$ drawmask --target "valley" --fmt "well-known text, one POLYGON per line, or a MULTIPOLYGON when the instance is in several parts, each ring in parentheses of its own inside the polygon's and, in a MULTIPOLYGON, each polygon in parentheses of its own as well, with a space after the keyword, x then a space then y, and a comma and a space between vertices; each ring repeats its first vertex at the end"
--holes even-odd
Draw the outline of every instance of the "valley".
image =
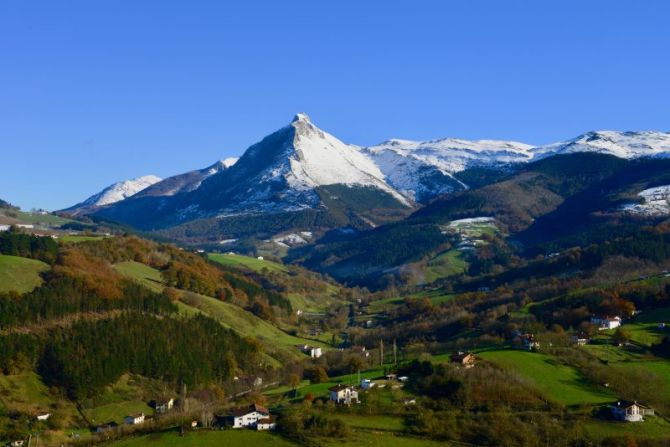
POLYGON ((670 243, 664 185, 670 184, 670 172, 663 135, 599 134, 539 149, 517 143, 446 140, 417 143, 396 140, 370 149, 346 145, 299 115, 295 121, 254 145, 242 157, 164 180, 152 178, 117 184, 77 206, 56 214, 40 211, 25 212, 4 202, 0 211, 0 440, 6 443, 29 439, 44 446, 227 445, 441 445, 540 445, 559 437, 568 445, 612 445, 632 439, 644 446, 668 441, 670 350, 670 243), (250 404, 262 409, 251 429, 231 429, 231 421, 250 404), (270 188, 256 196, 239 183, 249 175, 270 188), (639 411, 640 420, 625 423, 625 411, 639 411), (650 154, 639 155, 640 139, 650 142, 650 154), (363 168, 346 174, 342 159, 363 168), (407 183, 415 175, 407 169, 419 169, 420 186, 407 183), (266 177, 267 162, 281 177, 266 177), (635 139, 634 149, 622 151, 629 139, 635 139), (412 159, 400 167, 399 157, 412 159), (294 172, 296 160, 306 164, 294 172))

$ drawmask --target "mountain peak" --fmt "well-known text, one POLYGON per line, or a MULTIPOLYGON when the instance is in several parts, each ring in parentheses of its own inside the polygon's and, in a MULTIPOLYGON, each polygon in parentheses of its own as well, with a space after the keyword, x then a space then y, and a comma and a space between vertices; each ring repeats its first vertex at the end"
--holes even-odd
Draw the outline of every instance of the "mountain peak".
POLYGON ((306 113, 297 113, 294 117, 292 121, 292 123, 301 122, 311 123, 311 121, 309 117, 306 113))

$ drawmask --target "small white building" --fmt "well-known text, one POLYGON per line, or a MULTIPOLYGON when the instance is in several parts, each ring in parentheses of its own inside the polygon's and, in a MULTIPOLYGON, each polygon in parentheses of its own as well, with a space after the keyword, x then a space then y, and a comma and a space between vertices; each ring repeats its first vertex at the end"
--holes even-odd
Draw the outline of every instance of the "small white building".
POLYGON ((318 358, 322 356, 322 348, 308 345, 299 345, 300 350, 312 358, 318 358))
POLYGON ((634 401, 633 402, 625 401, 620 401, 611 406, 612 414, 616 419, 627 422, 639 422, 644 420, 642 416, 650 415, 654 415, 654 410, 646 406, 634 401))
POLYGON ((169 411, 173 409, 174 405, 174 398, 170 398, 165 400, 156 401, 155 406, 156 413, 161 414, 167 413, 169 411))
POLYGON ((338 404, 350 405, 353 403, 359 403, 358 397, 358 393, 354 387, 339 384, 335 386, 330 388, 329 387, 330 399, 338 404))
POLYGON ((612 317, 612 316, 595 316, 591 318, 591 323, 598 326, 598 330, 605 330, 614 329, 621 326, 622 322, 620 317, 616 316, 612 317))
POLYGON ((39 421, 46 421, 51 417, 51 413, 41 413, 36 416, 36 419, 39 421))
POLYGON ((276 428, 276 424, 275 420, 273 416, 268 416, 258 420, 256 426, 257 431, 260 431, 273 430, 276 428))
POLYGON ((232 428, 243 428, 247 427, 252 428, 257 428, 258 420, 266 419, 270 417, 269 409, 256 404, 254 404, 247 407, 241 407, 233 409, 232 414, 232 428))
POLYGON ((145 414, 143 413, 138 413, 126 416, 125 416, 124 420, 125 424, 130 425, 139 425, 144 423, 145 421, 145 414))

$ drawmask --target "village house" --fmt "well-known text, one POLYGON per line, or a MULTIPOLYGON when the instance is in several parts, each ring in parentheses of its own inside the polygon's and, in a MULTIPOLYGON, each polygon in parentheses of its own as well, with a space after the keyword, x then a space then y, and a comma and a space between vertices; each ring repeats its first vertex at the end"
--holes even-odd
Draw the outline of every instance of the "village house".
POLYGON ((110 422, 100 425, 96 428, 96 432, 99 433, 103 433, 107 432, 112 431, 118 428, 118 424, 114 421, 110 421, 110 422))
POLYGON ((467 352, 459 351, 459 352, 452 354, 450 358, 451 363, 455 364, 462 367, 467 368, 473 367, 475 363, 475 356, 472 352, 467 352))
POLYGON ((258 420, 257 423, 256 427, 257 431, 273 430, 276 428, 276 424, 275 419, 272 415, 269 416, 258 420))
POLYGON ((322 356, 322 348, 308 345, 298 345, 299 349, 304 353, 308 355, 313 358, 318 358, 322 356))
POLYGON ((350 405, 353 403, 358 403, 358 393, 354 387, 339 384, 329 389, 330 395, 330 400, 331 400, 338 404, 350 405))
POLYGON ((416 399, 414 398, 407 398, 403 399, 403 404, 407 406, 414 405, 416 405, 416 399))
POLYGON ((518 348, 523 349, 530 351, 537 350, 540 348, 540 342, 536 340, 534 334, 527 333, 523 334, 519 332, 516 332, 514 337, 513 342, 518 348))
POLYGON ((352 346, 351 348, 351 352, 357 354, 361 355, 365 357, 369 357, 370 353, 366 348, 365 346, 352 346))
POLYGON ((156 401, 155 402, 154 406, 156 413, 161 414, 167 413, 169 411, 173 409, 174 405, 174 398, 170 398, 168 399, 156 401))
POLYGON ((145 414, 143 413, 138 413, 126 416, 125 416, 124 420, 125 424, 130 425, 136 425, 143 424, 145 421, 145 414))
POLYGON ((590 343, 591 339, 586 334, 582 333, 576 333, 578 334, 573 334, 570 338, 571 342, 576 345, 579 346, 583 346, 590 343))
POLYGON ((51 417, 51 413, 41 413, 36 416, 36 419, 39 421, 46 421, 51 417))
POLYGON ((361 379, 360 384, 361 389, 366 390, 368 390, 372 388, 377 384, 369 379, 361 379))
POLYGON ((240 407, 233 409, 231 419, 233 429, 234 428, 256 428, 259 420, 270 418, 270 413, 268 409, 257 404, 253 404, 247 407, 240 407))
POLYGON ((385 376, 387 380, 392 381, 398 380, 397 379, 397 374, 391 373, 390 373, 385 376))
POLYGON ((622 322, 620 317, 616 316, 612 317, 613 316, 592 316, 591 319, 591 323, 598 326, 598 330, 604 330, 613 329, 621 326, 622 322))
POLYGON ((628 422, 637 422, 644 421, 643 416, 654 416, 654 410, 647 406, 641 404, 635 401, 632 402, 628 401, 619 401, 610 407, 613 415, 617 420, 628 422))
MULTIPOLYGON (((20 447, 24 446, 25 442, 24 440, 14 440, 16 441, 11 441, 11 442, 7 444, 7 446, 12 447, 20 447)), ((2 231, 1 229, 0 231, 2 231)))

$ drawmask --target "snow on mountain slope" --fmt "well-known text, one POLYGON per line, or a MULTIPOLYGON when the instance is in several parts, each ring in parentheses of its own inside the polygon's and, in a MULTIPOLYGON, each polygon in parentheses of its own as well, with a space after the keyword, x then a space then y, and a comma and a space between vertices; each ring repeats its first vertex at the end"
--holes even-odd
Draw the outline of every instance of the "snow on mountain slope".
POLYGON ((433 196, 467 188, 465 184, 456 179, 453 174, 474 167, 507 165, 529 161, 532 157, 530 153, 531 145, 516 142, 489 140, 470 141, 459 139, 447 138, 438 140, 416 141, 393 139, 376 146, 368 147, 363 150, 377 165, 384 174, 388 182, 407 196, 420 199, 422 195, 433 196))
POLYGON ((408 204, 407 199, 392 188, 384 180, 384 175, 378 166, 369 158, 362 153, 359 147, 346 144, 329 134, 316 127, 305 114, 298 114, 290 125, 295 128, 295 134, 293 142, 293 153, 289 155, 290 171, 286 176, 289 185, 296 187, 310 187, 339 184, 366 186, 371 186, 387 192, 403 203, 408 204))
POLYGON ((532 149, 533 160, 560 154, 583 152, 592 152, 612 155, 621 158, 630 159, 644 157, 670 157, 670 133, 649 131, 638 132, 594 131, 579 136, 573 139, 543 146, 532 149))
POLYGON ((123 200, 134 195, 152 185, 161 181, 161 178, 153 175, 149 175, 127 180, 115 183, 104 189, 100 192, 90 197, 80 204, 83 206, 103 206, 112 204, 123 200))
POLYGON ((179 193, 188 192, 195 190, 200 187, 204 180, 229 168, 237 162, 238 158, 226 158, 226 159, 218 161, 212 165, 202 169, 191 171, 181 174, 169 177, 159 182, 154 184, 137 194, 135 198, 165 196, 173 196, 179 193))
POLYGON ((633 214, 639 214, 649 216, 661 216, 670 214, 670 185, 664 185, 643 190, 637 195, 644 199, 642 203, 624 205, 621 209, 622 211, 633 214))

